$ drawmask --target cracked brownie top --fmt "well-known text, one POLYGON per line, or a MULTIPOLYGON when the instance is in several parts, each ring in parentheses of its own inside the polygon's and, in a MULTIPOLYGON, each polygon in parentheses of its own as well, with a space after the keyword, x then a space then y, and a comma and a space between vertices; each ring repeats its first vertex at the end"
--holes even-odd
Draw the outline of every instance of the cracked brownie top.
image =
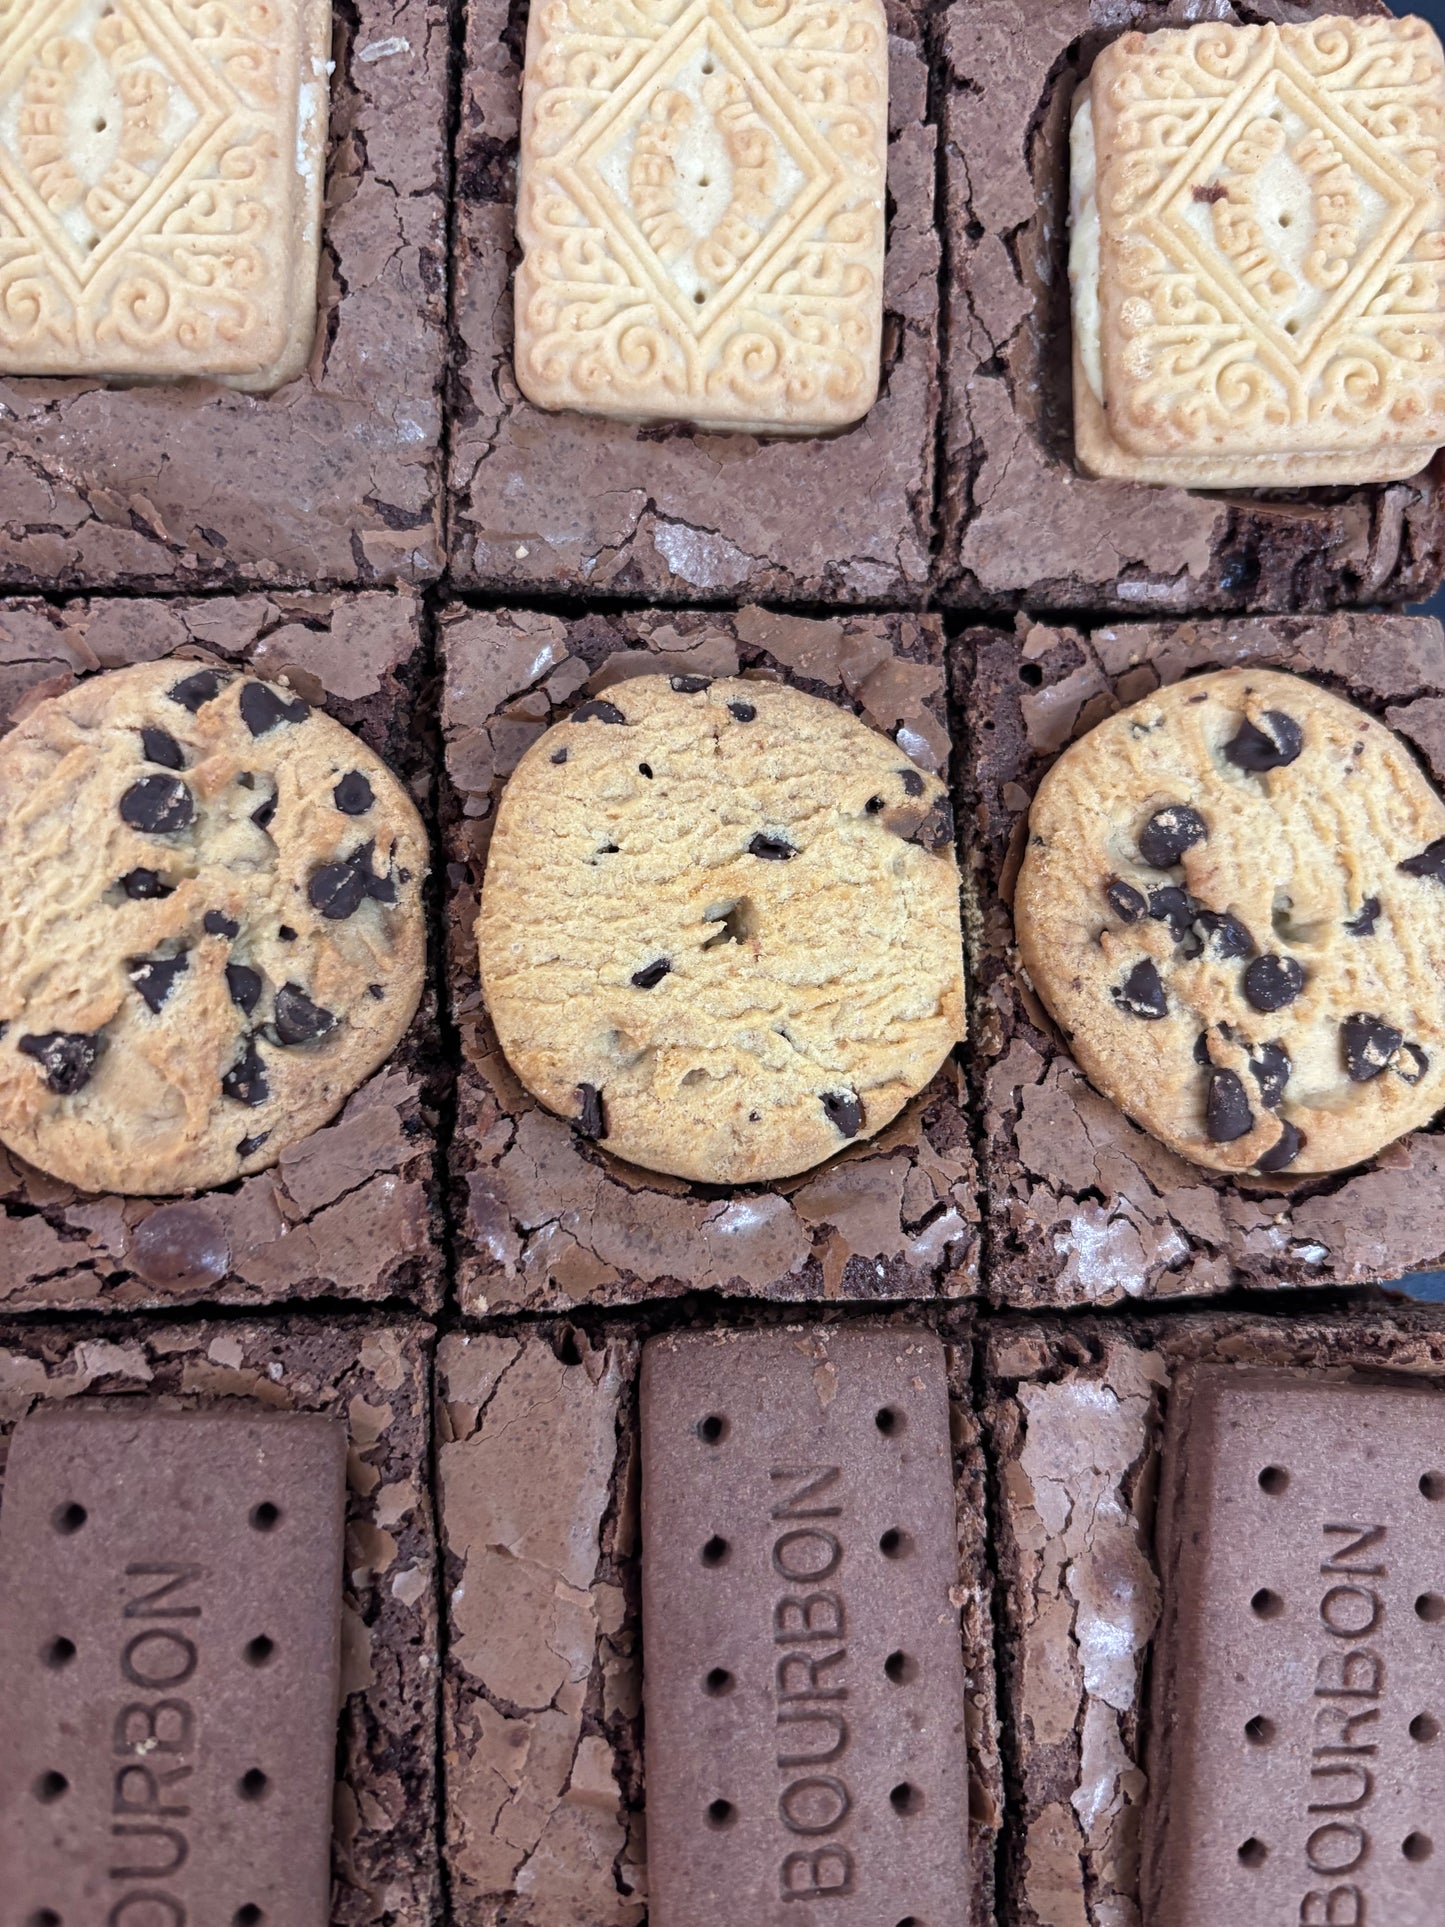
POLYGON ((326 1121, 395 1047, 418 1007, 426 950, 420 891, 427 864, 425 833, 412 804, 384 763, 346 730, 287 690, 212 666, 162 661, 95 677, 37 706, 0 745, 0 1136, 29 1161, 79 1186, 159 1194, 212 1186, 263 1167, 326 1121))
POLYGON ((1091 1081, 1176 1152, 1219 1171, 1326 1172, 1357 1162, 1434 1116, 1445 1092, 1445 1011, 1439 990, 1445 954, 1445 807, 1401 741, 1359 709, 1299 678, 1263 670, 1233 670, 1175 683, 1100 724, 1058 761, 1037 794, 1015 904, 1021 960, 1091 1081))

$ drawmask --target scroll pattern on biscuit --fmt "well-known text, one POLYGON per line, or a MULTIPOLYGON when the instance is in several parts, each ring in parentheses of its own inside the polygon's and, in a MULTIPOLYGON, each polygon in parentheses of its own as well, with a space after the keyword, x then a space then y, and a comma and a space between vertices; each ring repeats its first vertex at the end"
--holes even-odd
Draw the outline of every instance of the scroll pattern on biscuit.
POLYGON ((548 0, 531 26, 518 226, 526 253, 517 281, 519 379, 542 405, 723 420, 847 422, 866 412, 876 388, 881 331, 887 85, 885 21, 874 0, 548 0))
POLYGON ((1098 89, 1108 386, 1114 435, 1138 454, 1257 452, 1263 448, 1350 450, 1388 441, 1428 444, 1445 436, 1445 319, 1440 295, 1445 253, 1445 75, 1439 43, 1422 21, 1330 19, 1301 26, 1221 27, 1155 35, 1105 56, 1098 89))
POLYGON ((278 361, 293 330, 293 282, 305 169, 323 165, 327 110, 326 71, 309 57, 324 28, 325 0, 130 0, 121 8, 95 0, 0 0, 0 368, 22 374, 100 371, 115 374, 247 376, 278 361))

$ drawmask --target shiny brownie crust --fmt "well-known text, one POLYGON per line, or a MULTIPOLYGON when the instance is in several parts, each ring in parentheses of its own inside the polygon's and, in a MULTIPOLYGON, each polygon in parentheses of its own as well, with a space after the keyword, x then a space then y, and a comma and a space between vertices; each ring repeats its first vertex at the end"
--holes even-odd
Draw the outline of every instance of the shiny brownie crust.
POLYGON ((427 581, 442 571, 442 499, 439 469, 446 342, 449 0, 334 0, 330 118, 315 339, 307 372, 271 397, 246 395, 203 381, 110 388, 87 379, 0 380, 0 588, 72 592, 113 587, 167 592, 427 581))
MULTIPOLYGON (((437 1473, 448 1631, 443 1693, 447 1871, 455 1917, 470 1927, 642 1927, 647 1905, 639 1531, 638 1372, 645 1329, 626 1317, 601 1327, 554 1320, 442 1336, 437 1353, 437 1473)), ((966 1311, 896 1316, 897 1322, 935 1327, 945 1345, 952 1426, 969 1768, 970 1927, 993 1927, 995 1858, 1002 1812, 981 1431, 974 1389, 978 1347, 966 1311)))
POLYGON ((537 410, 520 395, 512 365, 512 277, 519 254, 513 224, 526 6, 521 0, 469 0, 456 167, 455 313, 456 417, 450 444, 451 572, 456 586, 509 593, 644 597, 656 601, 750 598, 895 604, 919 599, 929 582, 933 527, 934 443, 938 404, 939 237, 935 220, 937 130, 929 118, 924 0, 890 0, 888 219, 881 395, 862 423, 833 437, 761 440, 751 435, 706 433, 683 424, 641 427, 595 417, 537 410))
MULTIPOLYGON (((0 1310, 142 1308, 202 1302, 235 1305, 314 1298, 405 1299, 428 1311, 441 1302, 443 1270, 436 1125, 443 1074, 438 1055, 434 993, 428 988, 414 1022, 391 1059, 348 1100, 336 1118, 260 1174, 189 1200, 82 1194, 0 1149, 0 1310)), ((425 812, 430 781, 415 720, 423 676, 422 613, 413 591, 342 596, 301 593, 191 600, 101 599, 55 604, 33 599, 0 603, 0 733, 35 703, 89 674, 156 659, 244 668, 289 687, 354 731, 390 764, 425 812)))
POLYGON ((1316 1313, 1286 1321, 1229 1314, 1038 1321, 1011 1318, 992 1322, 984 1347, 983 1424, 997 1502, 990 1552, 997 1580, 1001 1717, 1010 1814, 999 1865, 999 1916, 1019 1927, 1056 1927, 1061 1920, 1119 1923, 1138 1920, 1140 1834, 1148 1794, 1146 1728, 1150 1657, 1162 1602, 1156 1509, 1164 1423, 1184 1420, 1178 1397, 1194 1364, 1356 1375, 1375 1382, 1445 1384, 1445 1337, 1436 1307, 1428 1310, 1316 1313))
POLYGON ((332 1848, 332 1927, 430 1927, 441 1915, 436 1819, 437 1605, 434 1519, 429 1488, 431 1335, 420 1323, 370 1324, 341 1315, 325 1323, 296 1319, 171 1324, 122 1322, 0 1327, 0 1461, 15 1425, 42 1402, 86 1398, 161 1400, 177 1410, 235 1398, 276 1410, 320 1413, 341 1419, 348 1431, 348 1494, 341 1636, 341 1699, 332 1848))
POLYGON ((767 1186, 713 1187, 646 1172, 607 1157, 529 1097, 506 1066, 481 1003, 474 928, 491 824, 506 777, 531 743, 577 704, 638 673, 772 676, 849 707, 947 778, 950 760, 940 623, 929 616, 859 616, 814 621, 750 608, 727 614, 646 612, 572 619, 520 610, 480 612, 455 607, 441 616, 446 784, 442 807, 448 864, 448 977, 461 1059, 451 1175, 459 1299, 466 1314, 629 1302, 699 1290, 758 1297, 880 1299, 967 1296, 977 1284, 976 1172, 960 1062, 951 1058, 926 1090, 877 1136, 808 1173, 767 1186))
MULTIPOLYGON (((966 609, 1107 610, 1140 617, 1187 611, 1281 611, 1424 599, 1445 571, 1445 471, 1438 456, 1425 476, 1386 485, 1273 494, 1213 494, 1084 478, 1074 469, 1068 276, 1068 138, 1071 98, 1103 44, 1125 30, 1197 25, 1203 14, 1191 0, 1064 0, 952 0, 935 16, 936 52, 944 162, 946 357, 940 545, 936 576, 944 602, 966 609)), ((1253 7, 1221 0, 1209 19, 1299 21, 1323 14, 1386 14, 1382 0, 1274 0, 1253 7)))
POLYGON ((1060 751, 1103 717, 1190 673, 1243 663, 1303 674, 1377 715, 1410 743, 1437 787, 1445 778, 1445 634, 1432 619, 1340 613, 1323 618, 1289 617, 1065 628, 1019 618, 1014 635, 981 628, 966 631, 951 660, 968 750, 960 818, 976 910, 972 942, 972 1077, 983 1148, 989 1239, 988 1295, 1009 1306, 1102 1304, 1146 1296, 1216 1293, 1235 1287, 1357 1285, 1431 1267, 1445 1250, 1445 1133, 1437 1126, 1410 1134, 1357 1170, 1296 1180, 1231 1180, 1187 1163, 1138 1128, 1086 1082, 1019 967, 1010 907, 1033 793, 1060 751))

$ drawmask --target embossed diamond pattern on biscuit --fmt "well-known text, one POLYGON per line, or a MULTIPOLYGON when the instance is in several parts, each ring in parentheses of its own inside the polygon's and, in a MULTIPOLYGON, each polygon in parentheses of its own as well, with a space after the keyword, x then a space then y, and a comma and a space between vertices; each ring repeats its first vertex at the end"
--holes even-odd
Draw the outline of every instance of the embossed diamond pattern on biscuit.
POLYGON ((885 21, 876 0, 675 0, 553 0, 533 11, 529 37, 518 226, 526 256, 517 273, 517 378, 535 404, 638 419, 684 419, 781 433, 836 428, 861 418, 876 397, 881 339, 887 84, 885 21))

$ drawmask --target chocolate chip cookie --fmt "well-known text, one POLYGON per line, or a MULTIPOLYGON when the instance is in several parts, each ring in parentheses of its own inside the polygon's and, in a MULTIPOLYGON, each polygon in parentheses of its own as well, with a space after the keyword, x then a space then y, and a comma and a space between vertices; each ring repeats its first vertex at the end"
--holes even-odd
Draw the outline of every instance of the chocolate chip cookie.
POLYGON ((96 676, 41 704, 0 742, 0 1140, 35 1165, 83 1189, 163 1195, 211 1186, 260 1169, 327 1120, 394 1048, 415 1014, 424 976, 425 933, 420 892, 427 860, 425 834, 414 807, 386 766, 342 726, 284 689, 203 664, 166 661, 96 676))
POLYGON ((1360 710, 1299 677, 1236 669, 1175 683, 1100 724, 1059 759, 1036 795, 1014 906, 1021 961, 1087 1076, 1141 1125, 1190 1160, 1218 1171, 1302 1174, 1349 1167, 1432 1117, 1445 1101, 1445 807, 1401 740, 1360 710))
POLYGON ((480 967, 487 1003, 507 1059, 531 1092, 609 1152, 648 1168, 710 1183, 754 1182, 796 1173, 881 1130, 933 1076, 964 1030, 963 968, 952 818, 945 787, 845 709, 767 680, 640 676, 583 702, 527 750, 498 808, 479 920, 480 967))

